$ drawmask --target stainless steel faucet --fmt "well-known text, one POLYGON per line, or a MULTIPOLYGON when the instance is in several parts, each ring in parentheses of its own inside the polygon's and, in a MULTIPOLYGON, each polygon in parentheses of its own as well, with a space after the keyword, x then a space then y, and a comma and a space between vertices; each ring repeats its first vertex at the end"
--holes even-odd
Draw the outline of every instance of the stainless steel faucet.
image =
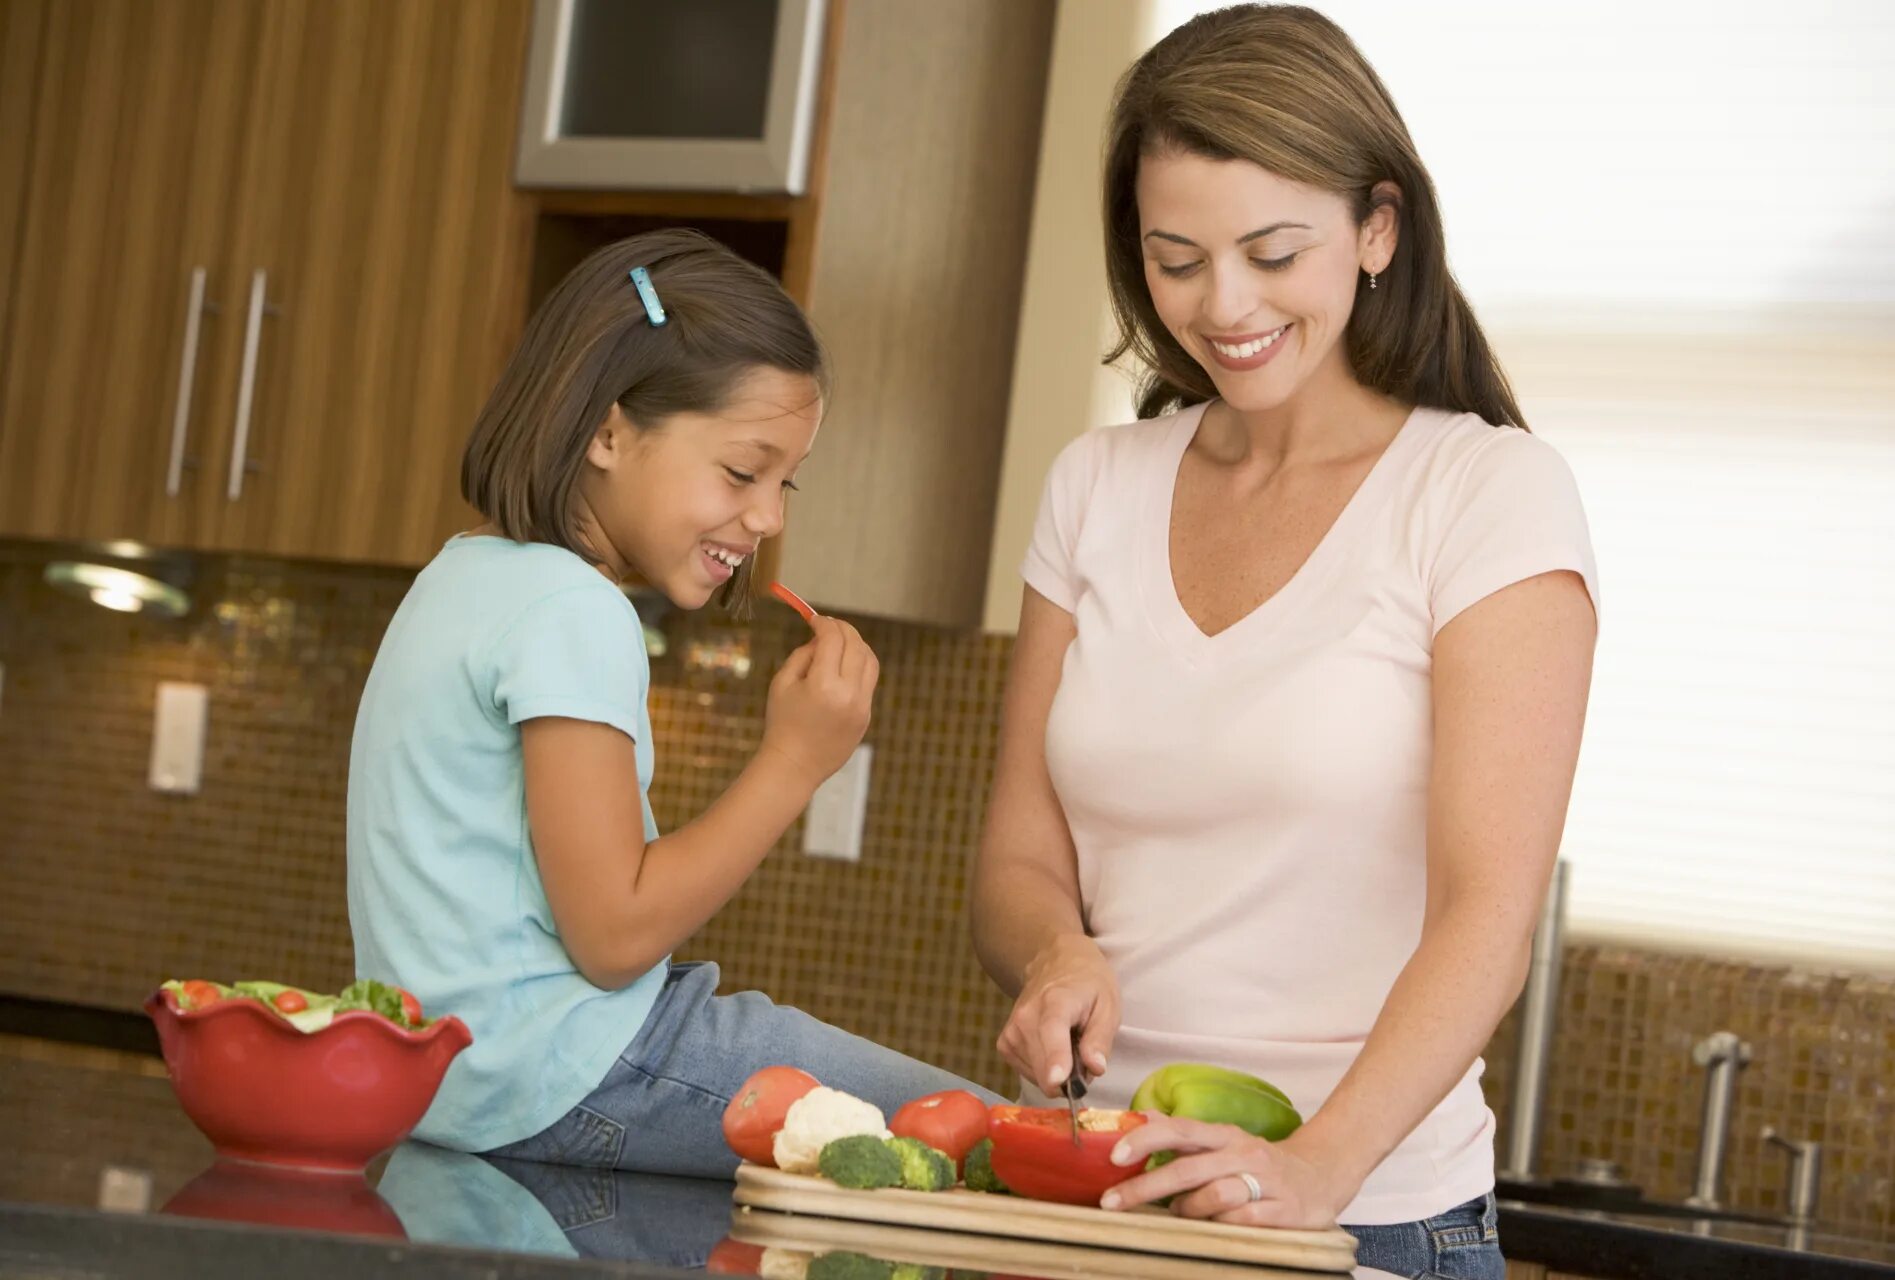
POLYGON ((1766 1142, 1778 1146, 1789 1153, 1787 1201, 1787 1215, 1793 1223, 1808 1224, 1815 1218, 1821 1172, 1821 1143, 1813 1141, 1791 1141, 1780 1136, 1772 1126, 1766 1126, 1760 1135, 1766 1142))
POLYGON ((1733 1032, 1722 1030, 1707 1037, 1695 1046, 1692 1059, 1700 1066, 1707 1068, 1705 1095, 1693 1194, 1687 1198, 1686 1205, 1715 1211, 1722 1209, 1722 1181, 1724 1160, 1729 1143, 1730 1123, 1734 1107, 1738 1072, 1752 1060, 1752 1049, 1733 1032))
POLYGON ((1522 998, 1519 1043, 1504 1164, 1500 1177, 1529 1182, 1536 1177, 1544 1095, 1556 1027, 1565 907, 1568 879, 1568 862, 1557 861, 1532 945, 1529 973, 1522 998))

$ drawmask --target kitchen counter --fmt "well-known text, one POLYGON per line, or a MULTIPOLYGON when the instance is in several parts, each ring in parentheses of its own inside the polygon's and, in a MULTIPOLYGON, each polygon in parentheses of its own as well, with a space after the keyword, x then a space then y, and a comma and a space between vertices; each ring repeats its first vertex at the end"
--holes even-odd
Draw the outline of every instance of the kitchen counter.
MULTIPOLYGON (((138 1054, 60 1046, 0 1035, 0 1276, 270 1277, 275 1280, 397 1274, 409 1280, 585 1276, 666 1277, 696 1273, 758 1274, 765 1246, 776 1245, 802 1257, 837 1250, 872 1252, 848 1224, 734 1210, 730 1184, 487 1160, 407 1143, 362 1179, 296 1178, 219 1162, 177 1107, 159 1061, 138 1054), (102 1199, 126 1211, 100 1212, 102 1199)), ((1895 1278, 1895 1246, 1772 1227, 1575 1211, 1506 1201, 1500 1218, 1508 1255, 1579 1276, 1719 1280, 1895 1278)), ((1060 1263, 996 1238, 906 1230, 872 1250, 888 1260, 1025 1277, 1117 1276, 1122 1280, 1208 1280, 1234 1271, 1164 1257, 1078 1250, 1060 1263)), ((1240 1272, 1246 1277, 1305 1275, 1257 1268, 1240 1272)))
POLYGON ((1502 1201, 1499 1222, 1503 1245, 1509 1258, 1546 1264, 1550 1270, 1606 1280, 1856 1280, 1895 1277, 1895 1243, 1842 1237, 1822 1230, 1688 1217, 1656 1216, 1502 1201))

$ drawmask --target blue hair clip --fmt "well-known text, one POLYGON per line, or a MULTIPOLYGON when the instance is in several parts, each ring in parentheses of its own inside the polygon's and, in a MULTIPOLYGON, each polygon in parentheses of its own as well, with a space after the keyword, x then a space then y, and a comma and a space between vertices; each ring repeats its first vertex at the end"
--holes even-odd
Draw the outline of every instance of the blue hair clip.
POLYGON ((639 294, 652 327, 660 327, 665 325, 668 319, 646 268, 641 266, 630 269, 629 275, 639 294))

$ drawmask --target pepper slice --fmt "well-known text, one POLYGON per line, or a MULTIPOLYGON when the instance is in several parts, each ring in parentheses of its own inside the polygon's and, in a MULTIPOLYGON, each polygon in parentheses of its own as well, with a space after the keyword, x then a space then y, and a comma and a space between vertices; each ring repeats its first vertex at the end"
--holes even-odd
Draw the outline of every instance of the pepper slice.
POLYGON ((770 590, 775 596, 798 612, 807 622, 813 625, 818 615, 816 610, 790 589, 780 582, 772 582, 770 590))
POLYGON ((1038 1108, 1001 1105, 990 1110, 991 1169, 1013 1193, 1030 1198, 1079 1205, 1097 1205, 1106 1191, 1141 1171, 1138 1165, 1113 1165, 1109 1155, 1124 1134, 1146 1122, 1146 1117, 1131 1111, 1082 1109, 1078 1145, 1074 1145, 1070 1118, 1065 1108, 1038 1108))

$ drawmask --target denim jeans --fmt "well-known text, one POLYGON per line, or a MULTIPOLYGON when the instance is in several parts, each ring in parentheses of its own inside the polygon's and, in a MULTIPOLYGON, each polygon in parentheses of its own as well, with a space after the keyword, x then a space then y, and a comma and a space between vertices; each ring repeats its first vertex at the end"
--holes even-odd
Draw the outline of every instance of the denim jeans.
POLYGON ((714 963, 673 964, 661 994, 643 1026, 597 1088, 571 1111, 539 1134, 486 1153, 498 1157, 605 1169, 729 1180, 740 1162, 722 1138, 722 1113, 745 1079, 762 1066, 784 1064, 804 1069, 829 1086, 872 1102, 888 1115, 911 1098, 946 1089, 968 1089, 991 1105, 1002 1098, 946 1072, 831 1026, 752 991, 717 997, 719 971, 714 963))
POLYGON ((1490 1193, 1434 1217, 1415 1222, 1384 1225, 1344 1226, 1358 1241, 1357 1266, 1415 1280, 1504 1280, 1505 1266, 1498 1239, 1496 1202, 1490 1193))

